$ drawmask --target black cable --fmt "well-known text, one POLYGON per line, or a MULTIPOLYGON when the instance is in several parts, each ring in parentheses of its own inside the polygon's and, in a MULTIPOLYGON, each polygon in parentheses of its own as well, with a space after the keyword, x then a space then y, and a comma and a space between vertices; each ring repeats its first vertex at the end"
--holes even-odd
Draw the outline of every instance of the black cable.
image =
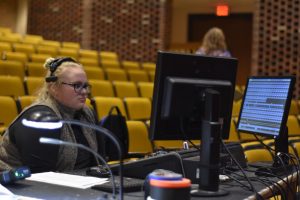
MULTIPOLYGON (((286 181, 280 177, 273 173, 264 172, 260 172, 261 174, 265 174, 267 176, 272 176, 272 177, 280 179, 280 180, 286 184, 290 191, 291 192, 293 192, 286 181)), ((247 169, 246 171, 252 172, 256 172, 257 171, 247 169)), ((275 182, 273 182, 277 184, 279 183, 275 182)), ((284 193, 283 191, 284 195, 286 195, 285 192, 284 193)))
POLYGON ((273 189, 272 186, 271 186, 267 183, 263 182, 265 181, 273 183, 273 182, 267 179, 266 180, 262 180, 262 178, 258 177, 260 178, 257 177, 256 176, 254 181, 257 180, 261 183, 265 185, 271 192, 273 196, 275 199, 276 200, 276 194, 273 189))
POLYGON ((243 174, 249 184, 251 188, 251 190, 249 190, 255 192, 256 195, 258 195, 258 193, 256 189, 255 188, 246 174, 244 170, 237 161, 231 153, 227 147, 222 139, 221 138, 221 142, 223 146, 227 152, 230 156, 231 158, 239 168, 243 174))

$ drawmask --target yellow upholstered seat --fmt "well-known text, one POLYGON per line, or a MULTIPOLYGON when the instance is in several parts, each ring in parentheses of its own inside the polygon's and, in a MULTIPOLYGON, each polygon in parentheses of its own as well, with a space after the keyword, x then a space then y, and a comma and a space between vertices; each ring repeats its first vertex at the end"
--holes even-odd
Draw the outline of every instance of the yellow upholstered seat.
POLYGON ((96 50, 92 50, 80 49, 79 52, 79 57, 81 58, 85 58, 98 59, 98 52, 96 50))
POLYGON ((43 67, 44 63, 36 62, 31 62, 27 63, 27 72, 28 76, 43 77, 45 77, 47 70, 43 67))
POLYGON ((19 112, 23 110, 25 108, 32 104, 36 99, 38 97, 34 96, 30 96, 28 95, 26 96, 20 96, 17 98, 17 102, 19 106, 19 112))
POLYGON ((130 81, 139 82, 139 81, 148 82, 149 80, 149 78, 147 72, 143 70, 135 70, 131 69, 133 70, 127 70, 128 77, 130 81))
POLYGON ((53 56, 51 57, 56 57, 58 53, 58 47, 54 46, 38 45, 36 48, 37 53, 40 54, 47 54, 53 56))
POLYGON ((28 95, 36 95, 37 91, 41 88, 44 82, 44 78, 42 77, 33 77, 29 76, 24 79, 26 90, 28 95))
POLYGON ((87 75, 88 80, 89 79, 104 80, 105 78, 103 70, 101 68, 89 67, 85 67, 84 69, 87 75))
POLYGON ((0 75, 5 75, 16 76, 20 77, 20 78, 22 81, 25 76, 25 71, 23 63, 19 61, 5 60, 7 61, 0 60, 0 75))
POLYGON ((107 68, 109 69, 105 69, 105 73, 107 78, 107 80, 114 81, 118 80, 119 81, 126 81, 128 80, 126 72, 122 69, 113 69, 107 68))
POLYGON ((137 83, 138 90, 141 97, 146 97, 150 99, 152 99, 153 93, 154 84, 151 82, 137 82, 136 85, 137 83))
POLYGON ((122 61, 122 67, 126 70, 134 69, 136 70, 140 69, 140 65, 139 62, 131 61, 122 61))
POLYGON ((19 96, 21 96, 25 95, 25 92, 23 84, 21 78, 17 76, 0 76, 0 96, 11 96, 16 98, 19 96))
POLYGON ((118 106, 118 107, 123 115, 127 118, 126 112, 125 109, 123 102, 120 98, 116 97, 93 97, 95 104, 95 109, 97 113, 98 119, 104 118, 103 117, 108 115, 110 109, 114 106, 118 106))
POLYGON ((89 83, 90 83, 92 87, 91 90, 92 96, 96 96, 109 97, 115 97, 113 87, 111 82, 106 80, 99 80, 89 79, 89 83))
POLYGON ((112 81, 113 85, 116 96, 120 98, 129 97, 139 97, 138 92, 136 84, 134 82, 126 81, 112 81))
POLYGON ((102 60, 101 62, 101 66, 105 69, 109 68, 113 68, 120 69, 121 68, 120 63, 118 60, 102 60))
POLYGON ((12 121, 17 117, 18 113, 18 112, 15 100, 11 97, 7 96, 0 96, 0 109, 2 114, 0 114, 0 127, 2 130, 9 126, 12 121))
POLYGON ((28 44, 18 43, 14 43, 13 46, 14 51, 17 52, 21 52, 27 54, 28 57, 32 54, 36 52, 35 48, 33 44, 28 44))
POLYGON ((131 120, 149 120, 151 115, 151 102, 148 98, 142 97, 125 97, 124 99, 124 103, 127 113, 128 119, 131 120))
POLYGON ((147 154, 153 152, 153 149, 150 141, 148 138, 148 130, 145 124, 141 121, 130 121, 130 120, 125 123, 127 123, 129 138, 129 153, 138 153, 147 154))

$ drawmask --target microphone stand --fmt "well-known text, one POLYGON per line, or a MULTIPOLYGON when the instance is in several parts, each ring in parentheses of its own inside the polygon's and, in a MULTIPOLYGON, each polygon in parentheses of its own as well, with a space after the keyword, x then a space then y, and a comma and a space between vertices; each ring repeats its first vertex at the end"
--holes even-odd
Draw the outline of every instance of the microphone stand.
POLYGON ((31 120, 23 119, 22 122, 24 125, 37 128, 50 129, 54 129, 61 128, 63 123, 67 124, 76 125, 83 127, 90 128, 103 134, 112 140, 115 144, 118 150, 119 164, 119 176, 120 180, 119 191, 119 196, 120 200, 123 200, 123 160, 122 155, 123 157, 123 151, 120 144, 119 140, 115 137, 113 133, 106 129, 96 125, 84 123, 77 120, 63 120, 56 118, 58 117, 51 116, 51 113, 46 112, 44 113, 40 113, 36 112, 34 116, 32 116, 33 120, 31 120), (43 119, 43 114, 46 115, 43 119))
POLYGON ((115 179, 113 174, 110 168, 104 158, 97 153, 97 152, 92 149, 81 144, 70 142, 63 141, 58 139, 49 138, 45 137, 41 137, 39 140, 39 142, 45 144, 60 145, 73 146, 84 149, 85 150, 91 153, 97 158, 101 160, 101 161, 105 166, 108 170, 112 179, 112 183, 113 187, 112 189, 113 197, 115 200, 116 192, 116 188, 115 179))
POLYGON ((60 122, 73 125, 78 125, 84 127, 93 129, 103 134, 111 139, 115 144, 118 150, 119 164, 119 175, 120 181, 119 190, 120 200, 123 200, 123 160, 122 155, 123 157, 123 151, 120 145, 120 143, 118 139, 108 130, 99 126, 98 126, 91 124, 86 124, 76 120, 60 120, 60 122))

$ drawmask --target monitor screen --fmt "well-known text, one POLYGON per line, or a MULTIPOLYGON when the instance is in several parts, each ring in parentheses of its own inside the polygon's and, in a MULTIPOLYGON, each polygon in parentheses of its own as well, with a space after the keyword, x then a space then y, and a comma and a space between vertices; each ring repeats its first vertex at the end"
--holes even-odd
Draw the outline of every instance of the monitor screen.
MULTIPOLYGON (((176 140, 197 139, 201 139, 201 129, 197 121, 192 121, 188 119, 188 114, 187 110, 192 108, 187 104, 177 106, 178 112, 175 110, 170 111, 173 113, 178 113, 178 116, 166 117, 166 108, 164 104, 168 90, 168 78, 190 79, 222 81, 228 82, 232 86, 228 95, 228 104, 221 117, 223 118, 222 137, 223 139, 227 139, 229 135, 230 121, 236 76, 237 66, 237 59, 233 58, 215 57, 205 56, 190 54, 185 54, 166 52, 158 52, 157 64, 156 69, 154 87, 152 106, 150 129, 150 140, 176 140), (181 120, 183 115, 185 115, 185 120, 181 120)), ((184 89, 180 93, 176 93, 175 95, 179 96, 178 102, 193 101, 197 99, 200 93, 188 93, 188 97, 183 93, 188 90, 184 89)), ((185 83, 182 87, 189 87, 185 83)), ((171 104, 176 104, 176 102, 171 102, 171 104)))
POLYGON ((240 112, 239 120, 237 126, 239 131, 263 135, 264 136, 279 136, 280 132, 285 128, 290 106, 295 79, 294 77, 250 77, 248 79, 240 112))

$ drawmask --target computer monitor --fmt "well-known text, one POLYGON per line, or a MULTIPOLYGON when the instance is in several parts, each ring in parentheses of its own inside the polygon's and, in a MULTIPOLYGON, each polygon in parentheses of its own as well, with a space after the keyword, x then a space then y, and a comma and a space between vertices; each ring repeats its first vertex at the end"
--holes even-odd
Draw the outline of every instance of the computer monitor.
MULTIPOLYGON (((181 90, 182 94, 173 99, 172 104, 181 103, 183 105, 178 105, 175 110, 169 111, 172 113, 178 113, 178 116, 166 117, 164 112, 167 108, 163 106, 168 90, 166 79, 169 77, 194 80, 197 79, 202 80, 224 81, 231 84, 232 88, 227 91, 220 91, 222 96, 227 96, 225 97, 221 107, 221 116, 223 123, 221 138, 226 139, 229 137, 229 133, 232 107, 237 68, 237 59, 233 58, 216 57, 188 54, 165 52, 160 51, 158 53, 153 96, 151 117, 150 130, 150 140, 172 140, 201 139, 201 127, 198 119, 194 118, 189 118, 191 113, 189 109, 192 109, 190 103, 196 100, 197 95, 202 93, 193 93, 185 94, 189 91, 185 88, 191 86, 184 85, 185 89, 181 90)), ((208 88, 212 86, 207 85, 208 88)))
POLYGON ((201 139, 201 145, 199 169, 200 173, 199 184, 198 190, 192 190, 191 194, 195 196, 222 196, 229 193, 219 189, 219 168, 220 146, 220 138, 227 139, 229 135, 232 105, 234 96, 234 92, 237 67, 237 60, 233 58, 215 57, 165 52, 158 52, 158 57, 155 77, 150 128, 150 140, 182 140, 201 139))
POLYGON ((289 76, 287 77, 248 77, 247 83, 242 103, 237 127, 238 131, 253 134, 257 134, 270 137, 275 138, 275 148, 276 154, 279 152, 288 153, 288 136, 286 124, 289 112, 295 80, 295 76, 289 76))

